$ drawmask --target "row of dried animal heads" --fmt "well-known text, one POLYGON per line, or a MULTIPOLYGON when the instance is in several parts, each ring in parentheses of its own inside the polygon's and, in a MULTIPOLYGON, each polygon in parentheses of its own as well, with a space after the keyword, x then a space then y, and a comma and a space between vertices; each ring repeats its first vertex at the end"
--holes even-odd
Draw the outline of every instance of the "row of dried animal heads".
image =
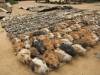
MULTIPOLYGON (((43 50, 45 51, 46 48, 46 50, 51 49, 51 50, 58 45, 60 44, 56 42, 58 41, 56 40, 60 40, 61 43, 61 40, 64 41, 65 44, 65 40, 63 39, 66 39, 66 44, 69 44, 67 43, 72 44, 74 43, 72 42, 77 43, 84 45, 86 44, 88 47, 88 45, 92 46, 90 45, 95 45, 96 43, 99 39, 94 33, 85 27, 82 27, 82 28, 78 25, 74 26, 77 28, 79 28, 79 29, 72 31, 68 33, 63 33, 65 32, 61 31, 60 30, 64 30, 62 25, 61 27, 60 25, 61 29, 59 30, 55 32, 51 32, 48 28, 41 29, 41 31, 45 31, 46 32, 45 36, 44 34, 33 36, 33 34, 31 33, 27 35, 20 35, 20 38, 23 42, 24 40, 24 47, 29 48, 32 46, 32 43, 33 45, 35 40, 36 42, 36 39, 40 41, 38 42, 41 42, 41 46, 42 48, 44 44, 44 46, 43 50)), ((66 28, 65 29, 66 31, 66 28)))
POLYGON ((59 67, 60 63, 65 62, 63 63, 70 62, 71 62, 73 57, 75 57, 77 55, 85 55, 87 50, 84 47, 84 43, 86 46, 95 45, 98 40, 98 38, 93 32, 88 29, 84 27, 79 26, 79 24, 76 24, 74 28, 72 25, 67 28, 67 26, 62 26, 64 25, 60 26, 60 24, 57 28, 55 25, 54 30, 55 31, 51 31, 50 28, 48 28, 40 29, 38 33, 38 31, 34 33, 35 32, 26 34, 20 36, 19 38, 15 38, 15 41, 17 41, 13 44, 17 43, 19 44, 15 47, 19 50, 18 52, 18 56, 19 60, 22 59, 21 63, 22 62, 29 63, 29 64, 32 68, 33 70, 35 66, 37 69, 38 67, 38 72, 39 74, 43 74, 45 73, 46 75, 47 68, 55 69, 59 67), (28 51, 29 49, 30 54, 25 53, 25 54, 21 52, 23 50, 24 52, 23 48, 27 49, 28 51), (68 29, 69 27, 69 31, 65 29, 68 29), (45 64, 43 63, 44 61, 45 63, 45 64), (24 54, 24 58, 23 56, 24 54), (20 54, 21 53, 23 54, 20 54), (41 68, 42 67, 44 68, 41 68))

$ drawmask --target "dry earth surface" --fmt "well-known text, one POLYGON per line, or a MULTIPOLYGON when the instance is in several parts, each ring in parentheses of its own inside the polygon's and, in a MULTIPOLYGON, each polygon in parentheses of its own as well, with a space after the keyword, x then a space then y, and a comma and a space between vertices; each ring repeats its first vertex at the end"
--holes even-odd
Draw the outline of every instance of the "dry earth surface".
MULTIPOLYGON (((49 75, 100 75, 100 59, 98 59, 95 57, 95 53, 98 52, 100 52, 100 44, 98 44, 98 45, 88 51, 86 56, 84 57, 78 57, 76 60, 75 58, 71 64, 67 64, 63 66, 56 71, 50 72, 49 75)), ((14 54, 11 43, 10 42, 6 35, 6 33, 0 26, 0 75, 35 75, 27 66, 23 65, 20 63, 18 61, 15 55, 14 54)), ((26 14, 31 12, 24 11, 26 10, 18 9, 20 6, 26 7, 25 8, 29 6, 33 6, 40 5, 40 4, 42 5, 41 3, 37 4, 31 1, 27 1, 29 2, 19 2, 19 4, 13 5, 13 10, 12 15, 21 14, 26 14)), ((96 9, 100 10, 100 1, 99 3, 87 4, 75 5, 71 5, 77 8, 84 9, 96 9)), ((47 5, 46 3, 45 5, 47 5)), ((50 5, 52 5, 51 3, 50 5)))

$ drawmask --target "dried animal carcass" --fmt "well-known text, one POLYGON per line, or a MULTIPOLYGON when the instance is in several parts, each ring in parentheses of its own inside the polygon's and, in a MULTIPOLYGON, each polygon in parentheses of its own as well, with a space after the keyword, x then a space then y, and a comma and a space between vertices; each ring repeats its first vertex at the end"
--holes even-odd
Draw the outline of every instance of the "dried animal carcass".
POLYGON ((31 58, 38 57, 40 54, 38 51, 35 47, 32 47, 29 49, 31 53, 31 58))
POLYGON ((72 45, 72 46, 79 55, 85 55, 87 50, 80 45, 81 44, 76 44, 72 45))
POLYGON ((48 37, 50 36, 44 35, 46 36, 43 35, 42 37, 42 34, 39 38, 43 43, 45 48, 47 49, 45 50, 53 50, 54 48, 53 44, 50 38, 48 37))
POLYGON ((34 39, 32 42, 32 46, 36 48, 40 54, 43 54, 45 51, 46 50, 44 44, 42 40, 38 39, 34 39))
POLYGON ((31 54, 29 50, 27 49, 22 49, 18 52, 17 56, 18 60, 23 63, 26 64, 28 64, 28 66, 31 60, 30 54, 31 56, 31 54))
POLYGON ((95 34, 91 31, 84 27, 85 28, 80 29, 76 31, 71 32, 71 34, 74 39, 74 43, 78 43, 81 44, 86 47, 87 46, 91 46, 95 45, 98 40, 98 37, 95 35, 97 34, 95 34))
POLYGON ((13 48, 14 48, 16 52, 19 52, 23 47, 24 49, 24 45, 23 40, 22 42, 19 38, 15 38, 13 39, 12 40, 13 44, 13 48))
POLYGON ((76 57, 77 52, 75 50, 71 45, 65 43, 61 43, 63 44, 60 44, 59 48, 61 49, 70 55, 74 57, 75 55, 76 57))
POLYGON ((45 60, 49 67, 54 68, 52 69, 58 68, 60 63, 59 60, 58 56, 56 52, 52 50, 49 50, 45 51, 45 52, 43 56, 44 61, 45 60))
POLYGON ((30 65, 31 69, 37 73, 41 75, 46 75, 49 71, 49 70, 48 66, 47 66, 45 61, 37 57, 36 57, 32 59, 30 65))
POLYGON ((58 55, 60 62, 65 62, 63 63, 70 62, 72 60, 72 56, 67 53, 64 51, 58 48, 54 51, 58 54, 58 55))

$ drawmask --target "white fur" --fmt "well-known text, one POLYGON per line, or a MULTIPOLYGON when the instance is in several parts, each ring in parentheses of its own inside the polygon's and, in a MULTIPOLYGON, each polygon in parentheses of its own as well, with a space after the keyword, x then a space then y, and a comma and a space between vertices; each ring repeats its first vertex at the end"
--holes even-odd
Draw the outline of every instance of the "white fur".
POLYGON ((74 40, 72 36, 68 34, 64 35, 67 37, 64 37, 68 39, 72 42, 74 40))
POLYGON ((62 38, 60 33, 56 33, 56 36, 54 37, 61 38, 62 38))
POLYGON ((49 33, 48 36, 50 39, 54 38, 55 37, 53 33, 49 33))
POLYGON ((92 33, 92 37, 96 40, 94 41, 98 41, 99 39, 99 38, 96 34, 92 33))
POLYGON ((44 61, 36 57, 34 59, 32 59, 32 61, 35 65, 37 65, 37 66, 35 66, 35 72, 37 72, 37 73, 42 74, 43 73, 43 74, 46 74, 48 72, 49 69, 44 61), (38 67, 37 67, 38 66, 38 67))
POLYGON ((31 49, 30 40, 26 40, 24 43, 25 48, 29 49, 30 47, 31 49))
POLYGON ((24 39, 27 40, 29 40, 29 36, 28 35, 24 35, 24 39))
POLYGON ((61 55, 61 59, 62 57, 61 61, 64 62, 68 62, 72 60, 72 56, 66 53, 62 50, 61 49, 58 49, 54 51, 61 55))
POLYGON ((77 24, 75 24, 75 27, 79 29, 81 28, 81 25, 77 24))
POLYGON ((69 32, 72 32, 72 29, 68 27, 69 28, 67 28, 63 31, 67 33, 69 32))
POLYGON ((69 44, 67 45, 72 45, 73 44, 70 40, 66 39, 61 39, 62 43, 69 44))
POLYGON ((85 55, 87 50, 84 48, 79 44, 75 44, 71 46, 77 51, 75 52, 78 52, 80 54, 84 55, 84 53, 85 55))
POLYGON ((47 28, 43 28, 42 31, 46 32, 47 34, 51 31, 47 28))
POLYGON ((17 43, 20 41, 22 41, 18 38, 14 38, 16 44, 17 43))
POLYGON ((82 28, 81 27, 81 25, 77 24, 70 26, 71 30, 74 30, 82 28))
POLYGON ((31 53, 30 52, 28 49, 21 49, 20 52, 18 52, 17 56, 19 61, 21 61, 23 63, 27 63, 29 59, 30 60, 31 59, 30 56, 31 53))

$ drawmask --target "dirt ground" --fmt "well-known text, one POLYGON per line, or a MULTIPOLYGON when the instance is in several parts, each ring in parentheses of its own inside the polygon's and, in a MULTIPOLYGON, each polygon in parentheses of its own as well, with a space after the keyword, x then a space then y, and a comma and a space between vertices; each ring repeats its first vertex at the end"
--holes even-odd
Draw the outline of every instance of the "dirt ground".
MULTIPOLYGON (((31 12, 29 12, 18 8, 23 7, 24 8, 31 7, 35 7, 40 5, 53 6, 57 6, 57 4, 48 4, 40 3, 36 3, 33 1, 22 1, 17 4, 13 5, 13 9, 12 7, 13 10, 12 15, 22 14, 26 14, 31 12)), ((100 2, 96 3, 92 3, 86 4, 88 3, 78 4, 77 5, 75 4, 71 5, 72 4, 62 4, 65 5, 70 5, 74 7, 80 9, 87 9, 96 10, 100 10, 100 2)))
MULTIPOLYGON (((98 45, 88 51, 86 56, 84 57, 80 57, 76 59, 73 60, 71 64, 67 64, 61 67, 57 70, 49 73, 49 75, 100 75, 100 59, 97 59, 94 54, 97 52, 100 52, 100 44, 98 44, 98 45)), ((15 55, 14 54, 11 43, 10 42, 6 35, 6 33, 0 26, 0 75, 37 75, 33 73, 27 66, 23 65, 20 63, 18 61, 15 55)), ((26 6, 24 7, 35 5, 33 6, 38 5, 40 5, 33 2, 20 2, 20 3, 13 6, 13 11, 12 15, 21 14, 31 13, 24 10, 18 9, 20 6, 26 6)), ((88 9, 86 8, 91 9, 96 9, 100 10, 100 3, 96 3, 92 4, 88 4, 76 5, 71 5, 77 7, 77 8, 88 9)))

